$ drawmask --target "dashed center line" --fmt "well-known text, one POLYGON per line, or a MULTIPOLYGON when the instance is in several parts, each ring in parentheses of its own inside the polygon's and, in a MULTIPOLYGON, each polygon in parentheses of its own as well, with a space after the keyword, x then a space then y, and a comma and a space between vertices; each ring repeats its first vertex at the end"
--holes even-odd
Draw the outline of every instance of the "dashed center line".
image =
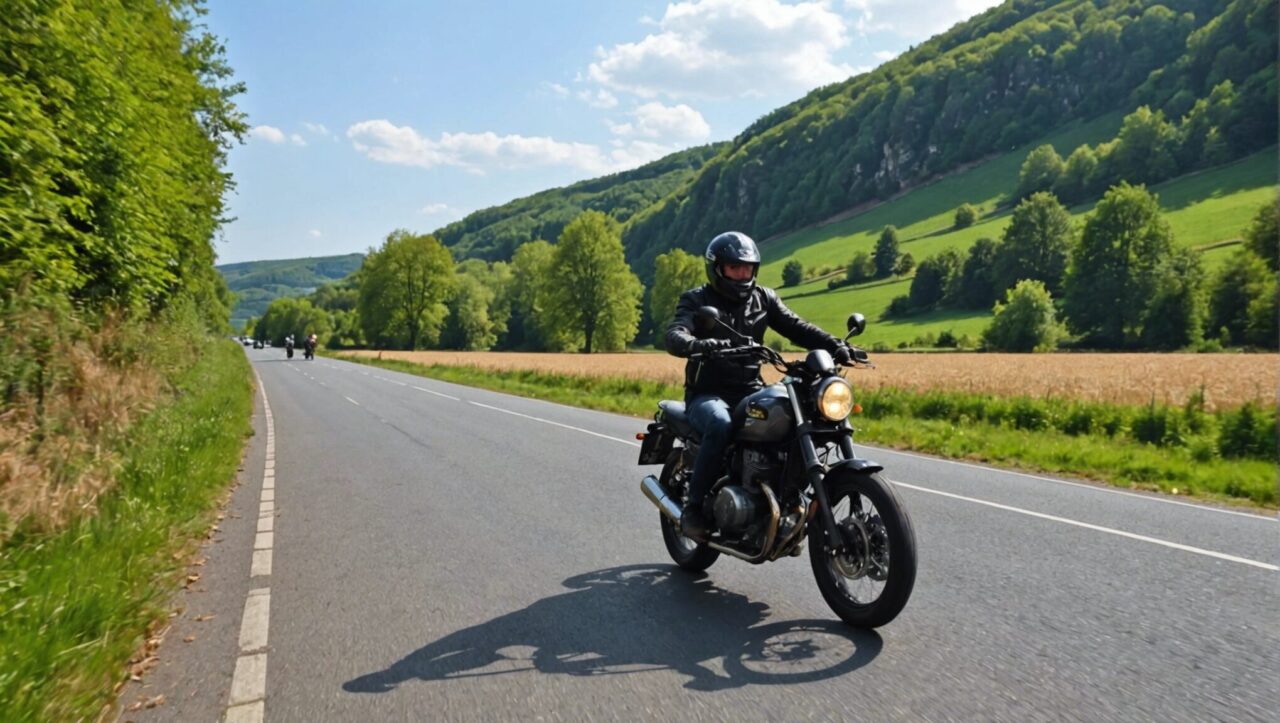
POLYGON ((344 400, 345 399, 349 402, 357 406, 362 406, 360 403, 350 397, 344 396, 344 400))
POLYGON ((468 404, 528 419, 555 426, 572 430, 632 446, 639 447, 640 443, 633 441, 611 436, 578 427, 565 424, 517 412, 502 408, 468 400, 468 404))

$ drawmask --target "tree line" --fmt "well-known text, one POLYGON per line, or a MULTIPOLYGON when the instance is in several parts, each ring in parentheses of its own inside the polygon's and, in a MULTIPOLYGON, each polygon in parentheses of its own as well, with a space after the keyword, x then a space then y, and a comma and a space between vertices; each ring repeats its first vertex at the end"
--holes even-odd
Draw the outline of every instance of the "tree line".
MULTIPOLYGON (((1122 182, 1110 189, 1078 229, 1067 210, 1051 192, 1039 191, 1019 202, 1000 240, 980 238, 964 253, 952 248, 920 261, 907 293, 892 300, 886 313, 891 317, 906 317, 938 309, 993 309, 995 316, 982 341, 988 349, 1013 351, 1048 350, 1065 341, 1088 349, 1213 349, 1245 345, 1275 350, 1280 340, 1277 271, 1280 266, 1276 202, 1259 207, 1239 249, 1212 278, 1204 271, 1197 251, 1175 248, 1172 231, 1161 215, 1157 198, 1143 187, 1122 182)), ((884 228, 868 271, 882 276, 901 259, 895 228, 884 228)), ((859 256, 850 265, 851 277, 859 256)))

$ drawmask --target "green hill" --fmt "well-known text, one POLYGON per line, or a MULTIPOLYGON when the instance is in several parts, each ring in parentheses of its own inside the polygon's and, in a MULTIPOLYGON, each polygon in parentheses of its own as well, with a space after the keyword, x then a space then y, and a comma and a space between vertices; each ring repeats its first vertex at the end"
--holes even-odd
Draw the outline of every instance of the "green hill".
MULTIPOLYGON (((768 261, 761 269, 761 280, 768 285, 780 285, 783 264, 794 257, 807 267, 844 266, 856 251, 871 252, 885 224, 899 225, 902 251, 920 260, 950 247, 964 251, 979 237, 999 238, 1010 218, 1008 209, 990 213, 995 200, 1012 191, 1016 178, 1016 165, 1002 159, 950 177, 843 221, 779 237, 762 244, 762 252, 768 261), (963 201, 982 207, 985 213, 971 228, 952 230, 952 211, 963 201)), ((1177 245, 1201 249, 1206 269, 1216 268, 1231 252, 1259 207, 1277 193, 1277 152, 1273 146, 1237 162, 1152 186, 1172 228, 1177 245)), ((957 337, 967 334, 976 339, 991 317, 990 312, 949 310, 885 321, 880 319, 893 297, 908 293, 910 278, 884 280, 827 290, 825 278, 782 290, 783 297, 796 312, 829 329, 841 329, 848 312, 861 311, 871 321, 862 342, 869 345, 879 342, 893 346, 925 334, 949 330, 957 337)), ((1108 134, 1116 119, 1106 118, 1071 129, 1047 140, 1054 144, 1084 142, 1108 134)), ((1070 208, 1078 224, 1093 207, 1092 203, 1070 208)), ((1009 155, 1014 162, 1022 157, 1016 152, 1009 155)))
POLYGON ((1144 104, 1177 122, 1219 89, 1222 102, 1197 116, 1202 123, 1179 152, 1178 168, 1185 171, 1243 156, 1275 143, 1277 14, 1274 0, 1057 1, 1012 0, 976 16, 870 72, 815 91, 753 124, 675 193, 632 217, 623 234, 632 265, 647 279, 655 256, 676 245, 695 252, 718 231, 736 227, 760 238, 790 232, 869 202, 889 198, 968 165, 1040 140, 1082 120, 1127 113, 1144 104))
POLYGON ((249 317, 260 317, 273 299, 289 296, 304 296, 324 284, 342 279, 359 269, 363 261, 364 254, 354 253, 345 255, 294 259, 255 261, 220 265, 216 267, 236 296, 237 303, 232 312, 232 327, 239 330, 249 317))
POLYGON ((722 143, 691 148, 672 154, 633 170, 576 183, 566 187, 551 189, 498 206, 477 211, 432 233, 444 244, 451 249, 456 259, 477 258, 488 260, 508 260, 519 244, 536 239, 555 240, 568 222, 585 210, 598 210, 609 214, 619 221, 626 222, 636 213, 673 192, 728 144, 722 143))

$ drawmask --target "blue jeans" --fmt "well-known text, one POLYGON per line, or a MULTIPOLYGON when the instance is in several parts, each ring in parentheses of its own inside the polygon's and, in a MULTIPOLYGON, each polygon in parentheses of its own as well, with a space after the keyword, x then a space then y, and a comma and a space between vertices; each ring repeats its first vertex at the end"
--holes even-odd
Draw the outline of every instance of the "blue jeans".
POLYGON ((730 439, 732 423, 730 407, 723 398, 712 395, 698 395, 688 402, 686 410, 690 424, 701 434, 701 441, 690 480, 686 507, 690 504, 701 504, 716 479, 719 464, 730 439))

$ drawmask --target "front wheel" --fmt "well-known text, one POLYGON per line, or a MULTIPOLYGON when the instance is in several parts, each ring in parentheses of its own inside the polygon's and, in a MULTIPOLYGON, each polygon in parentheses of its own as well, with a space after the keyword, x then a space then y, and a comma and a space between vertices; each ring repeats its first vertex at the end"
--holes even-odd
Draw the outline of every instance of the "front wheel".
MULTIPOLYGON (((699 543, 681 534, 678 523, 673 521, 660 512, 659 516, 664 543, 670 556, 679 567, 686 570, 700 572, 711 566, 721 554, 704 543, 699 543)), ((691 470, 686 461, 685 449, 677 448, 672 451, 662 470, 660 481, 664 488, 678 502, 683 503, 688 480, 691 470)))
POLYGON ((838 473, 840 478, 828 480, 828 495, 845 550, 836 555, 827 542, 820 520, 814 519, 811 535, 810 562, 821 594, 835 613, 848 624, 862 628, 879 627, 893 620, 903 609, 913 589, 917 564, 915 538, 910 520, 901 502, 886 481, 877 473, 838 473))

